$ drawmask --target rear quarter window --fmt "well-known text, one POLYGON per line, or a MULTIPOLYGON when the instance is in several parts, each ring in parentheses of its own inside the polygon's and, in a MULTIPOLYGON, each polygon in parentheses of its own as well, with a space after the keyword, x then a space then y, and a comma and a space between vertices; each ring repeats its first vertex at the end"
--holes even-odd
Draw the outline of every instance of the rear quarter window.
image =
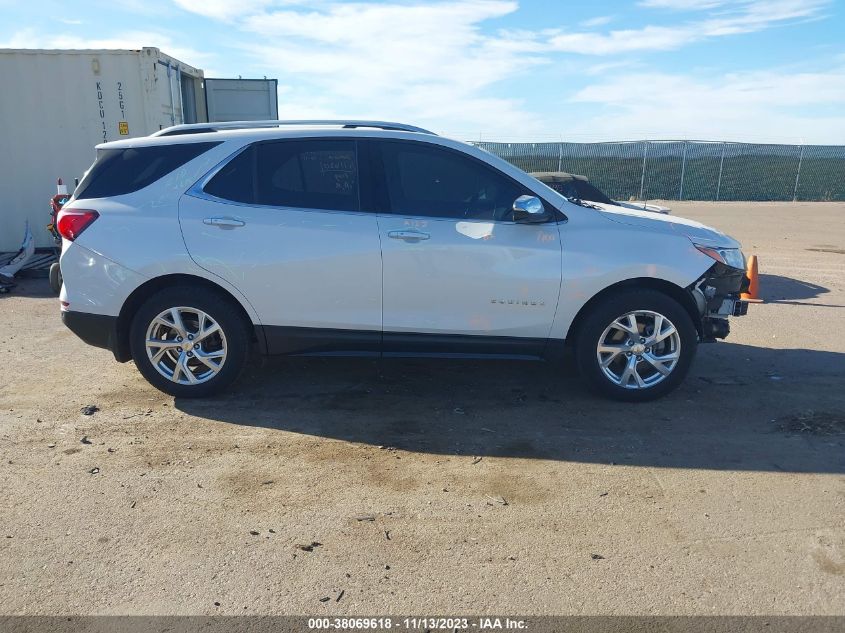
POLYGON ((86 199, 119 196, 137 191, 151 184, 219 144, 214 142, 184 144, 160 145, 133 148, 100 150, 96 161, 74 193, 75 199, 86 199))

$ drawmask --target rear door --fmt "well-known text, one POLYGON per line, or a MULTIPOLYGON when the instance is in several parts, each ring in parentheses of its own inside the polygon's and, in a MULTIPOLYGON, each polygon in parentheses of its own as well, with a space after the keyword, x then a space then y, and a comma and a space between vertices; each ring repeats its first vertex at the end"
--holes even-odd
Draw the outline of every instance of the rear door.
POLYGON ((557 222, 538 224, 516 224, 512 217, 513 201, 522 194, 536 195, 489 165, 456 150, 425 142, 384 140, 374 142, 374 173, 382 175, 375 188, 378 203, 385 212, 379 215, 383 261, 383 343, 385 352, 480 353, 541 354, 548 338, 560 291, 562 254, 557 222))
POLYGON ((358 144, 354 140, 321 138, 262 142, 249 146, 208 179, 192 189, 180 202, 180 221, 188 251, 197 264, 239 288, 253 306, 263 323, 270 353, 288 353, 344 350, 378 352, 381 327, 381 258, 376 214, 360 212, 358 144))

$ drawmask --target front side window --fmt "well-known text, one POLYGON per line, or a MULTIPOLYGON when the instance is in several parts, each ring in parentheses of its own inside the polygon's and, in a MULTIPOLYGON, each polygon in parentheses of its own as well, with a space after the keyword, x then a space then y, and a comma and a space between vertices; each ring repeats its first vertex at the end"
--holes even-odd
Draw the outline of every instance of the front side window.
POLYGON ((385 178, 390 211, 395 214, 459 219, 492 220, 511 220, 514 200, 528 191, 495 170, 456 152, 421 143, 385 141, 379 144, 385 178))
POLYGON ((359 189, 358 164, 355 143, 351 141, 325 140, 304 140, 260 143, 244 150, 220 170, 205 187, 204 191, 219 198, 250 204, 311 209, 354 211, 359 209, 359 189))

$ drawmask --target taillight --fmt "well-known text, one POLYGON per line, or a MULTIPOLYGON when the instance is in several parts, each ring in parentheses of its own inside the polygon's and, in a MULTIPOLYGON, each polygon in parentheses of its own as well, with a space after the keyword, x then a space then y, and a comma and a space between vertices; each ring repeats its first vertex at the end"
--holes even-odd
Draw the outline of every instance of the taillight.
POLYGON ((66 210, 62 209, 58 214, 57 229, 61 236, 69 241, 73 241, 91 224, 99 217, 98 211, 93 210, 71 209, 66 210))

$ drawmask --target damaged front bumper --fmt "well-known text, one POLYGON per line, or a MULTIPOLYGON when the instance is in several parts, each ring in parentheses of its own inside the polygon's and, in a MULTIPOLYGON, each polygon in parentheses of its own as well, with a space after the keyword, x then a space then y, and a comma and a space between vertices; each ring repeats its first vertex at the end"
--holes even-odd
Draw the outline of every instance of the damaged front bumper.
POLYGON ((688 289, 692 296, 701 319, 699 331, 701 342, 710 342, 727 337, 730 331, 728 317, 746 315, 749 304, 741 299, 741 293, 748 291, 749 283, 746 271, 717 262, 698 280, 688 289))

